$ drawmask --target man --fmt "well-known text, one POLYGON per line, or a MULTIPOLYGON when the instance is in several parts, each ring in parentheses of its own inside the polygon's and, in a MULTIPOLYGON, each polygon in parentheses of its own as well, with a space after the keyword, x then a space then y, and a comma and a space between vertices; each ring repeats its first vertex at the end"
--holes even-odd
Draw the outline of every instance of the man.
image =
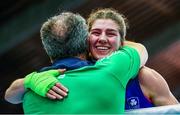
MULTIPOLYGON (((122 48, 122 51, 118 51, 110 56, 101 60, 96 62, 94 66, 86 66, 90 64, 86 60, 86 50, 87 43, 85 46, 88 31, 83 18, 77 15, 70 13, 61 13, 61 14, 50 19, 42 26, 41 31, 41 35, 42 41, 46 51, 50 58, 53 63, 52 67, 45 68, 44 70, 61 68, 65 68, 68 70, 65 74, 58 77, 59 81, 65 84, 70 90, 68 97, 61 101, 52 101, 46 98, 40 97, 42 96, 46 96, 46 94, 53 85, 58 82, 54 76, 58 76, 59 72, 55 70, 50 70, 47 72, 37 73, 35 72, 28 75, 23 81, 26 88, 29 88, 35 92, 41 96, 39 96, 34 93, 30 91, 25 94, 23 104, 25 113, 84 113, 122 113, 124 110, 125 87, 129 79, 137 74, 138 70, 140 64, 144 65, 147 60, 147 53, 145 49, 142 45, 134 43, 127 43, 132 47, 136 49, 135 50, 127 46, 122 48), (121 65, 122 69, 116 68, 121 65), (76 65, 70 65, 72 64, 71 60, 76 65), (139 61, 139 55, 140 57, 140 63, 139 61), (51 110, 48 108, 51 107, 51 110)), ((6 100, 10 100, 9 99, 8 95, 5 96, 6 100)), ((6 93, 13 88, 10 86, 6 93)), ((121 40, 120 36, 118 39, 121 40)))

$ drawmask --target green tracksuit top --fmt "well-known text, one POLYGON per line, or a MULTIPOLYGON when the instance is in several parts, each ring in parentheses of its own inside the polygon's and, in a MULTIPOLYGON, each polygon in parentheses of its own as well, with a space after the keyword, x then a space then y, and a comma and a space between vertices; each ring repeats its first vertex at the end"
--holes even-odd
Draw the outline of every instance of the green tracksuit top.
POLYGON ((51 100, 47 98, 39 96, 32 91, 28 91, 24 96, 23 103, 23 107, 25 114, 118 114, 124 112, 125 100, 125 89, 128 81, 138 73, 140 62, 139 56, 136 50, 132 48, 126 46, 122 50, 118 51, 107 57, 97 61, 94 66, 88 66, 73 70, 67 71, 64 75, 60 75, 58 78, 61 83, 69 89, 68 96, 62 100, 51 100))

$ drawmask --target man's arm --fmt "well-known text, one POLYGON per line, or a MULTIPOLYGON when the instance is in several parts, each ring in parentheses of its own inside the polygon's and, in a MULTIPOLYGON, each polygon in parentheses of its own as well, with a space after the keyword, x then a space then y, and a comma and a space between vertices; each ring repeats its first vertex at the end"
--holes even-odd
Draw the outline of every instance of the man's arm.
POLYGON ((140 67, 144 66, 147 61, 148 57, 148 53, 146 49, 142 44, 128 41, 125 41, 124 44, 126 46, 132 47, 132 48, 136 49, 136 50, 138 53, 140 57, 140 67))
POLYGON ((170 105, 174 104, 178 104, 178 102, 176 98, 175 98, 171 92, 167 83, 163 77, 157 72, 154 70, 147 67, 143 67, 140 71, 139 75, 139 79, 141 87, 145 96, 146 96, 150 99, 151 99, 154 105, 157 106, 170 105))

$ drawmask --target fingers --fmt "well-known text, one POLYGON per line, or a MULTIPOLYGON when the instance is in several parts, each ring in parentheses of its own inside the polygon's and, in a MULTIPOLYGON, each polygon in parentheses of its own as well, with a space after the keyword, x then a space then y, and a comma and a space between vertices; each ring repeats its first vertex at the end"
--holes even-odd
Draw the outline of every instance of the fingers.
POLYGON ((46 95, 48 98, 53 99, 59 99, 59 100, 63 99, 63 97, 52 90, 50 89, 46 95))
POLYGON ((60 100, 67 96, 68 90, 68 89, 61 84, 60 83, 56 83, 48 92, 46 95, 49 99, 54 99, 52 100, 59 99, 60 99, 60 100))
POLYGON ((59 74, 65 74, 63 73, 67 70, 65 69, 59 69, 57 70, 61 73, 59 74))
POLYGON ((63 90, 56 86, 53 86, 52 89, 55 93, 59 95, 64 97, 67 96, 67 92, 63 90))
POLYGON ((68 91, 68 89, 63 85, 59 83, 56 83, 55 86, 59 88, 65 92, 67 93, 68 91))
POLYGON ((49 93, 47 93, 46 96, 50 99, 56 100, 55 99, 57 98, 55 96, 49 93))

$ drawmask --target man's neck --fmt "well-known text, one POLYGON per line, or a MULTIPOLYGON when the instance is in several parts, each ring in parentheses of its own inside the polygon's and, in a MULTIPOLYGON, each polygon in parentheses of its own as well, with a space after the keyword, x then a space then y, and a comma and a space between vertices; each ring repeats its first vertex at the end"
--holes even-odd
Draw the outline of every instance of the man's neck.
MULTIPOLYGON (((78 58, 82 60, 87 60, 87 58, 86 54, 80 54, 77 56, 75 56, 73 57, 78 58)), ((50 58, 51 63, 54 63, 55 60, 53 60, 50 58)))
POLYGON ((84 54, 79 54, 79 55, 74 57, 79 58, 82 60, 87 60, 87 56, 84 54))

